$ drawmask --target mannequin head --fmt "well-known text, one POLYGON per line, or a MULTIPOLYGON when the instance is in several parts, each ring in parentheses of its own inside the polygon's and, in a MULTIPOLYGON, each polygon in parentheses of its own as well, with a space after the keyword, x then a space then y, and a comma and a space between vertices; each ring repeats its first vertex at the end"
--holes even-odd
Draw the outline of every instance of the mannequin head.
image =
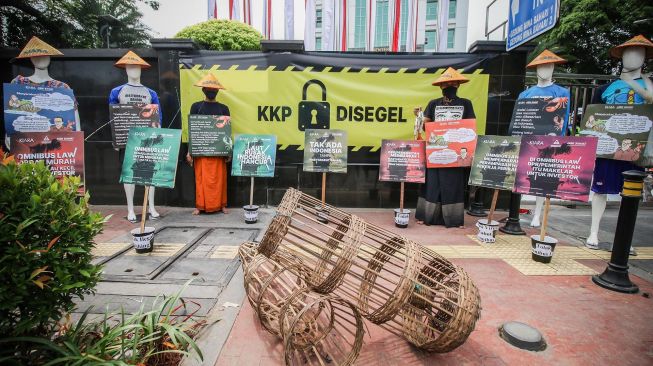
POLYGON ((623 68, 625 72, 641 69, 644 64, 646 56, 646 52, 644 47, 628 47, 623 50, 622 58, 623 68))
POLYGON ((40 70, 47 70, 50 64, 51 59, 50 56, 34 56, 36 57, 31 57, 30 60, 32 63, 35 69, 40 70))
POLYGON ((131 82, 131 80, 136 81, 140 81, 141 73, 141 67, 137 65, 126 65, 125 68, 128 78, 131 82))
POLYGON ((546 64, 537 65, 536 72, 538 80, 547 81, 551 81, 552 79, 553 74, 555 65, 553 63, 550 63, 546 64))

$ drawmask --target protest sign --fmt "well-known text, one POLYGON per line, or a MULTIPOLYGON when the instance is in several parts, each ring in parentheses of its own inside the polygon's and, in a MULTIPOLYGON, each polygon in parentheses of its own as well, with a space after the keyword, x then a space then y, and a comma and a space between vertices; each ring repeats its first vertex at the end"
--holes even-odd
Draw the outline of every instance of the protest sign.
POLYGON ((546 197, 588 202, 589 194, 593 173, 596 153, 597 139, 592 137, 584 137, 568 136, 570 137, 523 135, 520 150, 514 192, 546 197))
POLYGON ((304 157, 303 170, 307 172, 334 173, 347 173, 347 136, 346 132, 341 130, 307 129, 305 132, 304 157))
POLYGON ((133 104, 114 104, 110 106, 110 114, 112 137, 112 141, 114 148, 124 148, 128 137, 129 129, 135 127, 152 127, 156 128, 160 127, 159 109, 157 104, 145 104, 141 105, 133 104))
POLYGON ((647 142, 651 140, 651 133, 653 122, 653 105, 610 105, 599 104, 588 106, 582 119, 580 135, 598 137, 597 157, 629 161, 641 166, 652 166, 653 154, 653 146, 647 146, 647 142), (646 152, 650 152, 649 156, 645 158, 646 152))
POLYGON ((232 176, 269 177, 274 177, 276 153, 276 136, 272 135, 260 135, 242 134, 236 136, 234 142, 232 170, 232 176))
POLYGON ((80 178, 81 184, 78 194, 83 195, 85 190, 84 169, 84 133, 80 131, 74 132, 71 131, 67 132, 17 132, 11 136, 11 151, 15 159, 19 163, 43 161, 49 168, 53 175, 58 178, 62 178, 66 176, 76 176, 80 178))
POLYGON ((174 188, 181 137, 181 130, 175 129, 136 127, 130 129, 125 151, 120 182, 125 183, 167 188, 174 188))
POLYGON ((516 101, 512 117, 509 128, 509 134, 514 136, 527 135, 544 135, 559 136, 564 134, 568 117, 568 110, 567 105, 569 101, 566 97, 559 97, 555 98, 549 97, 520 99, 516 101))
POLYGON ((426 138, 426 162, 428 168, 463 167, 471 165, 477 139, 475 119, 465 119, 454 121, 432 122, 425 124, 426 138))
POLYGON ((469 183, 471 185, 503 190, 512 190, 515 182, 515 176, 520 149, 521 139, 519 136, 495 136, 487 135, 485 136, 479 136, 474 154, 474 158, 470 174, 469 183))
POLYGON ((12 84, 4 83, 3 87, 4 97, 4 117, 6 134, 11 135, 17 132, 36 132, 79 131, 75 116, 75 99, 72 89, 20 84, 12 84))
POLYGON ((189 115, 189 151, 191 156, 227 156, 231 155, 233 144, 231 136, 231 122, 229 116, 206 115, 189 115))
POLYGON ((425 160, 424 141, 406 140, 383 140, 381 150, 380 158, 379 181, 403 182, 416 183, 424 183, 425 179, 425 160))

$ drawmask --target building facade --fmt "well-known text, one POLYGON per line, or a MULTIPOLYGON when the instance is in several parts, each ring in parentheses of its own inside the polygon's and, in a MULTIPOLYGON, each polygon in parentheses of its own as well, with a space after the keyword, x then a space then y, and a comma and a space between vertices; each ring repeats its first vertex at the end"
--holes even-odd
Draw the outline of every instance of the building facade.
MULTIPOLYGON (((417 22, 416 51, 433 52, 467 52, 467 26, 469 0, 449 0, 448 19, 446 29, 446 50, 438 50, 437 44, 439 40, 438 29, 439 10, 441 5, 439 0, 402 0, 402 9, 408 9, 409 2, 417 1, 417 22)), ((374 39, 372 44, 375 51, 389 51, 392 31, 390 13, 393 0, 353 0, 347 2, 347 12, 348 16, 347 29, 347 37, 348 51, 365 51, 369 34, 373 34, 374 39), (369 32, 368 26, 375 26, 374 32, 369 32), (369 21, 370 13, 373 13, 374 21, 369 21), (375 10, 370 11, 371 5, 375 10)), ((316 50, 322 49, 323 14, 321 0, 316 1, 316 25, 315 40, 316 50)), ((408 11, 402 11, 400 17, 400 51, 406 51, 408 21, 408 11)))

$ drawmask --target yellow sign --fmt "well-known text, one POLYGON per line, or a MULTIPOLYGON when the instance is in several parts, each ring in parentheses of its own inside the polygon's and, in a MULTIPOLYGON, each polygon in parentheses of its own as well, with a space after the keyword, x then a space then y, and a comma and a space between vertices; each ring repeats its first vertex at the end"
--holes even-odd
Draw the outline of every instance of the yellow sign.
MULTIPOLYGON (((289 145, 298 145, 303 148, 305 129, 324 128, 344 130, 349 135, 348 142, 356 150, 364 146, 371 146, 373 151, 379 150, 382 139, 413 139, 414 118, 413 107, 420 106, 424 109, 430 100, 441 97, 441 89, 430 84, 445 70, 439 70, 435 73, 374 72, 330 72, 328 68, 321 72, 311 71, 310 66, 303 71, 292 71, 292 66, 285 70, 256 70, 254 66, 241 71, 234 67, 224 70, 215 67, 208 71, 196 65, 193 69, 180 69, 182 127, 183 141, 187 142, 187 124, 190 105, 204 98, 201 89, 192 85, 209 72, 213 73, 227 90, 220 91, 217 100, 229 107, 232 119, 233 134, 272 134, 277 136, 277 142, 283 150, 289 145)), ((458 96, 471 100, 475 110, 478 134, 484 134, 485 130, 489 76, 477 70, 471 74, 463 74, 471 81, 459 87, 458 96)))

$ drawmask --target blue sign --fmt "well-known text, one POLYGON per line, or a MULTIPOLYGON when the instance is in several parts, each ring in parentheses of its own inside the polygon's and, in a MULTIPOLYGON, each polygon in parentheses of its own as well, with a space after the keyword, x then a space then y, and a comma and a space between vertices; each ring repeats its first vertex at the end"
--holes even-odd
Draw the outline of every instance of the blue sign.
POLYGON ((11 135, 17 132, 42 132, 65 131, 78 131, 79 127, 76 121, 75 110, 75 98, 72 89, 20 84, 11 84, 5 83, 3 86, 4 118, 6 135, 11 135))
POLYGON ((508 33, 506 43, 506 49, 509 51, 533 39, 554 27, 558 19, 559 13, 559 6, 560 0, 510 0, 509 14, 508 19, 508 33))

